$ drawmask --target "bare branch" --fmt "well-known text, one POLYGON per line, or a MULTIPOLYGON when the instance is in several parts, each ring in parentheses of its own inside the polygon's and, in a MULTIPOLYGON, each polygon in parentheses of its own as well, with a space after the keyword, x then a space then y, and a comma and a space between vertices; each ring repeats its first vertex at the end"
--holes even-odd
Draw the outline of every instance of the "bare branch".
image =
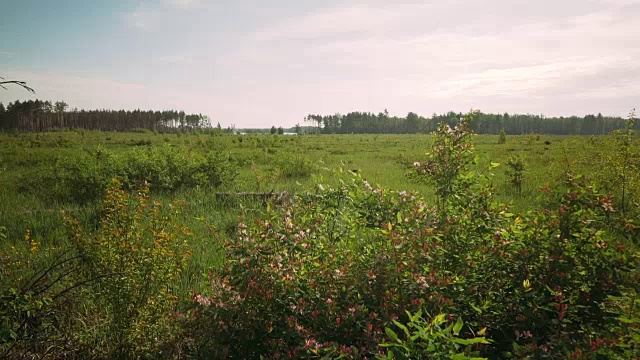
POLYGON ((6 90, 7 88, 4 86, 2 85, 7 84, 14 84, 19 86, 34 94, 35 94, 35 90, 30 87, 23 81, 9 80, 5 81, 4 82, 4 78, 1 78, 3 81, 0 81, 0 86, 6 90))

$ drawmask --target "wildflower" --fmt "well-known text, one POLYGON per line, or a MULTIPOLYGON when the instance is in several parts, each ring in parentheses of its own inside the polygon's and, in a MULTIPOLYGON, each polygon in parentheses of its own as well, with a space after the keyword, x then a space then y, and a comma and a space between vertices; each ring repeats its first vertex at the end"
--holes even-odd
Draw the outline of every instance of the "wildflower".
POLYGON ((318 347, 318 343, 317 342, 314 338, 310 338, 305 341, 305 349, 317 348, 318 347))
POLYGON ((211 300, 207 297, 205 297, 201 295, 196 295, 194 299, 197 303, 203 306, 210 306, 211 302, 211 300))
POLYGON ((606 211, 609 212, 613 212, 614 210, 613 203, 611 199, 601 195, 599 199, 601 207, 606 211))

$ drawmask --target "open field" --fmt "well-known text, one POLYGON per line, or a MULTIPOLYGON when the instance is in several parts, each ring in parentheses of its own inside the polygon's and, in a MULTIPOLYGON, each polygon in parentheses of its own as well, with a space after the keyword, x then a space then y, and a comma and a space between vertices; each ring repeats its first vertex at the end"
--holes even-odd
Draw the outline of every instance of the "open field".
MULTIPOLYGON (((2 206, 5 217, 10 213, 23 213, 28 217, 42 211, 54 212, 70 204, 43 202, 28 192, 19 193, 18 188, 23 177, 38 170, 39 166, 50 164, 57 158, 84 152, 91 153, 101 149, 117 154, 133 150, 167 146, 203 153, 218 151, 230 154, 240 165, 240 176, 231 184, 225 184, 217 191, 275 191, 304 192, 313 191, 316 183, 336 184, 338 177, 334 174, 341 169, 345 171, 356 170, 369 182, 394 190, 418 191, 427 197, 431 196, 431 187, 411 180, 405 176, 413 162, 422 160, 432 141, 431 135, 307 135, 299 136, 235 135, 215 136, 192 134, 119 133, 115 132, 77 131, 72 132, 8 135, 0 135, 0 155, 2 170, 0 177, 3 204, 23 204, 16 206, 2 206), (274 168, 300 165, 298 159, 309 160, 301 176, 269 176, 274 168), (268 179, 259 182, 258 175, 268 179)), ((540 135, 508 136, 506 144, 498 144, 498 135, 477 135, 474 139, 481 166, 491 162, 502 163, 493 172, 498 199, 523 210, 535 206, 540 187, 552 184, 569 168, 578 173, 586 174, 600 165, 601 155, 607 145, 605 136, 588 137, 540 135), (505 163, 509 156, 522 155, 527 165, 522 195, 518 195, 508 181, 505 163)), ((180 198, 189 202, 216 205, 214 190, 205 187, 198 189, 184 189, 168 197, 180 198)), ((27 226, 16 231, 25 231, 27 226)))
MULTIPOLYGON (((211 294, 211 275, 219 270, 226 274, 228 261, 223 243, 242 234, 243 225, 260 218, 276 223, 299 212, 307 200, 295 200, 292 208, 280 213, 276 203, 266 206, 261 200, 217 198, 215 192, 287 192, 299 194, 315 194, 329 204, 315 215, 320 217, 335 213, 331 219, 316 224, 302 219, 299 225, 328 231, 329 244, 322 245, 326 252, 332 246, 338 246, 337 251, 373 254, 381 248, 366 250, 366 237, 393 236, 392 228, 399 232, 395 240, 426 236, 420 230, 426 223, 435 224, 443 209, 436 207, 439 198, 432 185, 406 175, 415 171, 414 162, 423 162, 428 159, 434 135, 229 135, 194 133, 178 134, 162 134, 145 131, 130 133, 88 131, 0 134, 0 224, 3 258, 15 271, 2 272, 2 286, 17 286, 29 273, 53 264, 58 250, 68 248, 72 234, 93 234, 111 221, 105 208, 122 206, 138 200, 122 200, 126 193, 111 189, 99 206, 112 177, 117 177, 127 190, 142 186, 143 177, 152 176, 148 201, 153 205, 180 202, 180 213, 165 219, 186 227, 184 233, 189 233, 188 254, 181 272, 167 272, 165 280, 173 283, 173 293, 179 304, 179 311, 187 311, 189 299, 196 294, 211 294), (379 200, 380 209, 368 214, 377 218, 374 228, 381 227, 386 235, 369 233, 371 225, 356 224, 351 220, 370 210, 359 209, 360 192, 367 193, 367 184, 389 191, 389 198, 379 200), (414 193, 421 200, 405 200, 422 209, 401 222, 401 214, 408 214, 411 206, 395 203, 404 190, 414 193), (23 251, 23 270, 5 254, 23 251), (349 205, 341 202, 340 187, 345 187, 349 205), (392 220, 398 218, 398 226, 385 219, 387 210, 392 212, 392 220), (82 230, 69 225, 69 216, 75 219, 82 230), (357 174, 356 185, 352 185, 353 173, 357 174), (332 221, 334 225, 329 229, 323 228, 332 221)), ((478 193, 465 195, 478 200, 490 184, 496 203, 507 204, 509 214, 499 205, 490 208, 500 220, 487 220, 484 226, 517 235, 520 221, 536 223, 536 216, 527 214, 543 209, 556 210, 550 203, 549 192, 564 193, 566 173, 583 174, 599 184, 592 194, 587 191, 585 197, 602 194, 616 198, 621 191, 620 177, 613 165, 618 164, 621 155, 612 136, 561 136, 541 135, 507 136, 504 144, 498 144, 499 135, 473 135, 472 140, 476 148, 477 162, 468 169, 481 174, 471 186, 478 193), (519 156, 525 167, 520 191, 512 184, 507 161, 519 156), (514 215, 518 220, 511 224, 514 215)), ((630 145, 631 157, 626 166, 625 193, 629 214, 637 214, 638 174, 628 168, 637 167, 638 137, 630 145)), ((461 215, 463 210, 476 205, 446 210, 470 222, 450 225, 460 233, 462 244, 466 242, 463 232, 469 231, 469 240, 477 235, 471 234, 477 215, 461 215)), ((637 235, 621 235, 619 226, 611 222, 606 235, 597 235, 622 246, 637 245, 637 235)), ((325 262, 328 269, 347 272, 342 259, 324 258, 327 253, 310 251, 317 258, 305 260, 298 265, 307 270, 308 263, 325 262)), ((476 255, 478 264, 484 261, 485 244, 483 250, 456 260, 442 260, 442 267, 465 266, 476 255)), ((485 323, 489 336, 505 342, 513 335, 504 335, 496 324, 485 323)), ((546 334, 530 341, 518 335, 516 339, 528 345, 556 342, 546 334)), ((458 307, 446 307, 446 302, 430 310, 453 312, 457 309, 469 319, 470 313, 458 307)), ((505 277, 516 268, 500 269, 504 264, 492 263, 496 268, 486 268, 490 279, 493 272, 506 271, 505 277)), ((586 267, 577 277, 605 270, 601 267, 586 267)), ((519 357, 501 343, 494 352, 519 357)), ((408 251, 407 258, 384 259, 411 264, 415 259, 408 251)), ((380 329, 390 326, 388 320, 372 325, 380 329)), ((411 308, 397 302, 398 313, 411 308)), ((638 255, 636 249, 623 256, 631 259, 638 255)), ((503 302, 505 298, 492 294, 492 301, 503 302)), ((593 214, 593 222, 610 221, 593 214)), ((543 301, 549 294, 525 301, 543 301)), ((473 325, 480 329, 484 322, 476 319, 473 325)), ((147 220, 146 209, 136 215, 147 220)), ((444 231, 437 239, 446 239, 450 234, 444 231)), ((225 357, 210 349, 214 354, 198 356, 225 357)), ((616 295, 630 290, 621 286, 616 295)), ((112 223, 114 234, 122 229, 112 223)), ((174 256, 180 251, 170 248, 169 253, 174 256)), ((446 276, 437 283, 453 281, 446 276)), ((624 276, 637 276, 636 269, 624 276)), ((273 232, 264 229, 267 240, 273 232)), ((467 355, 478 349, 469 347, 467 355)), ((533 328, 522 327, 520 331, 529 331, 533 328)), ((536 232, 536 225, 526 231, 536 232)), ((386 269, 396 274, 396 267, 386 269)), ((606 333, 612 338, 621 334, 606 333)), ((615 223, 627 221, 620 217, 615 223)), ((380 336, 372 341, 383 341, 380 336)))
MULTIPOLYGON (((90 212, 94 206, 85 207, 61 198, 51 199, 42 195, 48 191, 36 185, 29 189, 19 189, 24 180, 50 166, 59 158, 72 157, 80 153, 92 154, 104 150, 116 154, 162 147, 182 149, 204 154, 214 151, 228 153, 239 166, 239 173, 234 182, 214 188, 208 186, 179 188, 175 192, 154 194, 162 201, 181 199, 188 203, 185 213, 189 225, 198 226, 190 220, 204 215, 221 228, 233 226, 238 215, 235 203, 230 209, 226 201, 216 200, 215 191, 246 192, 288 192, 297 193, 314 192, 318 183, 336 185, 343 177, 339 174, 355 170, 368 182, 393 190, 417 191, 428 199, 433 199, 433 191, 429 185, 411 180, 406 176, 415 161, 423 160, 432 140, 431 135, 305 135, 301 136, 231 135, 128 133, 89 131, 69 131, 48 133, 9 135, 0 133, 0 215, 8 231, 9 238, 21 238, 28 229, 34 237, 53 242, 63 221, 59 210, 90 212), (295 169, 301 166, 300 173, 288 176, 273 171, 282 168, 295 169)), ((588 175, 592 170, 602 166, 602 153, 608 145, 605 136, 562 136, 542 135, 508 136, 505 144, 498 144, 498 135, 476 135, 474 139, 481 168, 492 162, 501 163, 492 172, 498 200, 511 205, 516 210, 531 209, 540 204, 540 187, 555 185, 566 170, 588 175), (505 163, 510 156, 522 155, 527 166, 524 177, 522 193, 518 194, 507 176, 505 163)))

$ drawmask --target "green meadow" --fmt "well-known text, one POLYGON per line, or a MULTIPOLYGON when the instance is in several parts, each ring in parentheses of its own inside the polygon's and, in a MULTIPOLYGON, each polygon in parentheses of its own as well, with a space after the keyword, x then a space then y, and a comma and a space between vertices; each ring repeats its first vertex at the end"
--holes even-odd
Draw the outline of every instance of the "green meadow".
MULTIPOLYGON (((416 173, 416 162, 423 164, 434 157, 432 145, 437 135, 322 135, 314 134, 292 135, 237 135, 201 132, 164 134, 143 130, 128 133, 77 130, 56 132, 0 134, 0 226, 2 262, 5 269, 0 274, 0 281, 5 288, 37 287, 36 282, 30 283, 29 277, 35 277, 49 267, 51 273, 63 271, 59 279, 66 280, 75 269, 65 273, 56 261, 67 255, 70 248, 80 252, 79 258, 83 257, 80 245, 85 237, 100 239, 107 238, 111 241, 130 241, 116 235, 130 227, 118 225, 130 221, 137 225, 131 228, 133 238, 144 239, 147 230, 156 235, 156 243, 147 248, 152 259, 148 266, 160 266, 149 273, 159 277, 158 294, 166 294, 162 288, 171 285, 171 300, 162 311, 184 313, 187 318, 196 322, 185 325, 171 322, 157 334, 181 334, 180 326, 200 330, 198 321, 213 316, 210 320, 223 316, 216 312, 191 319, 194 314, 190 302, 196 294, 197 304, 209 306, 212 300, 218 271, 229 276, 229 267, 238 260, 229 247, 238 236, 242 239, 245 224, 255 223, 256 228, 248 227, 266 239, 273 235, 273 228, 260 228, 269 222, 277 223, 290 217, 300 222, 301 229, 316 227, 319 235, 326 231, 328 240, 343 236, 341 241, 319 242, 322 252, 302 262, 294 273, 302 268, 312 272, 306 265, 327 262, 327 267, 338 273, 349 271, 339 261, 324 253, 336 245, 338 251, 354 252, 354 256, 362 261, 362 268, 353 267, 356 278, 363 274, 370 261, 357 256, 373 256, 380 251, 396 254, 398 250, 390 250, 387 246, 366 250, 367 244, 358 245, 369 237, 392 236, 395 231, 400 231, 397 238, 390 240, 400 244, 399 239, 428 236, 421 229, 428 224, 438 230, 441 219, 446 210, 437 206, 443 195, 436 193, 434 184, 423 180, 421 176, 410 176, 416 173), (164 251, 156 254, 162 246, 165 233, 168 239, 180 238, 181 233, 172 234, 172 230, 182 226, 189 238, 183 243, 188 249, 167 247, 166 253, 171 258, 181 251, 186 255, 172 273, 173 265, 161 268, 164 251), (276 195, 265 200, 261 197, 235 195, 246 193, 283 193, 293 194, 293 205, 287 201, 279 201, 276 195), (414 210, 405 207, 395 198, 407 193, 413 194, 414 210), (371 189, 377 189, 372 194, 389 193, 373 203, 361 197, 371 189), (293 216, 306 205, 307 209, 316 209, 315 217, 293 216), (354 220, 360 216, 374 222, 366 226, 354 220), (416 228, 406 225, 392 225, 397 216, 398 223, 418 224, 416 228), (368 236, 371 227, 383 229, 368 236), (412 211, 413 215, 402 221, 401 216, 412 211), (391 212, 393 221, 385 220, 387 211, 391 212), (135 191, 144 191, 134 198, 135 191), (166 218, 163 211, 172 212, 166 218), (167 204, 172 204, 170 210, 166 210, 167 204), (326 207, 317 209, 324 202, 326 207), (341 227, 346 230, 336 233, 341 227), (114 178, 118 180, 114 189, 114 178), (111 212, 112 207, 120 210, 111 212), (313 202, 314 196, 320 200, 313 202)), ((469 240, 475 236, 475 217, 491 212, 500 220, 485 220, 486 235, 498 238, 495 234, 513 232, 511 236, 528 238, 519 227, 524 223, 537 224, 539 220, 533 214, 537 211, 555 211, 559 203, 554 203, 549 194, 573 194, 600 200, 605 208, 610 198, 618 199, 623 192, 628 214, 637 214, 638 188, 637 157, 638 139, 631 137, 627 153, 622 152, 618 139, 611 135, 595 136, 529 135, 507 136, 505 143, 499 143, 499 135, 470 135, 469 140, 475 147, 475 151, 465 164, 464 173, 456 174, 456 178, 470 174, 463 187, 457 189, 451 207, 446 212, 455 219, 465 219, 470 222, 452 223, 449 230, 443 227, 442 233, 427 241, 441 242, 449 236, 449 231, 469 232, 469 240), (598 184, 577 192, 565 180, 575 174, 584 174, 585 184, 598 184), (475 215, 469 213, 475 204, 490 198, 493 205, 475 215), (513 166, 508 164, 515 161, 520 164, 519 180, 514 180, 513 166), (460 199, 476 199, 460 207, 460 199)), ((115 328, 104 333, 84 325, 73 324, 57 318, 46 329, 35 326, 33 335, 25 330, 26 320, 17 326, 7 320, 5 328, 17 327, 17 335, 3 338, 3 354, 27 357, 34 353, 41 355, 47 340, 58 336, 46 333, 52 327, 59 336, 62 327, 73 328, 73 334, 82 333, 87 337, 80 339, 68 334, 61 336, 72 345, 58 344, 58 355, 81 358, 90 353, 99 358, 134 358, 142 356, 165 356, 171 358, 180 358, 188 355, 203 358, 226 358, 229 351, 240 357, 254 358, 258 355, 236 345, 238 341, 259 342, 283 338, 294 344, 298 341, 301 345, 282 350, 278 346, 261 348, 260 353, 274 357, 276 353, 291 351, 307 351, 304 356, 297 352, 289 353, 289 358, 318 356, 364 358, 381 349, 371 350, 370 345, 362 345, 356 357, 348 344, 327 340, 316 348, 315 337, 303 333, 299 340, 290 340, 288 331, 278 335, 261 334, 237 324, 236 337, 218 331, 193 334, 179 339, 166 339, 170 345, 153 343, 148 334, 135 333, 149 321, 156 325, 165 323, 145 317, 144 312, 137 313, 144 321, 132 325, 112 314, 101 313, 94 318, 90 308, 106 300, 112 311, 122 311, 123 304, 87 295, 86 299, 73 306, 74 311, 84 311, 88 323, 104 316, 115 328), (204 345, 197 340, 212 335, 213 341, 204 345), (93 343, 101 336, 107 336, 102 344, 93 343), (97 346, 94 353, 84 347, 97 346), (28 345, 42 340, 44 345, 28 345), (162 347, 172 345, 171 351, 162 347)), ((394 300, 399 319, 410 323, 416 331, 429 324, 431 331, 441 331, 443 338, 454 341, 445 347, 450 354, 486 355, 518 358, 519 354, 537 356, 540 344, 562 343, 562 339, 554 339, 549 329, 559 326, 557 322, 550 322, 544 336, 528 339, 519 335, 504 335, 498 323, 486 322, 484 315, 476 318, 466 309, 438 305, 429 310, 451 314, 458 311, 471 321, 468 329, 463 332, 465 337, 477 336, 470 340, 457 339, 461 334, 460 324, 456 323, 453 332, 446 325, 446 318, 437 318, 437 323, 421 323, 418 317, 404 317, 402 309, 425 309, 418 306, 406 306, 401 301, 409 301, 414 305, 424 302, 403 297, 394 300), (474 341, 489 345, 486 351, 463 341, 474 341), (481 336, 487 331, 487 339, 481 336), (513 339, 515 345, 509 345, 513 339)), ((585 229, 597 221, 608 225, 611 235, 601 235, 612 242, 637 245, 635 235, 624 235, 617 230, 633 228, 634 221, 621 225, 626 219, 604 220, 593 213, 594 218, 583 224, 585 229)), ((467 255, 462 263, 451 260, 432 265, 448 272, 450 267, 481 261, 487 248, 483 239, 483 245, 467 255)), ((102 261, 91 266, 105 272, 117 266, 109 262, 115 255, 98 246, 94 256, 102 261)), ((391 320, 398 318, 394 311, 390 317, 367 325, 352 325, 352 329, 366 327, 382 330, 393 342, 395 334, 384 329, 393 327, 391 320)), ((55 296, 43 302, 31 303, 44 293, 35 291, 29 298, 12 297, 13 301, 23 300, 26 308, 33 306, 38 309, 46 308, 51 301, 56 305, 55 296)), ((631 349, 635 349, 637 339, 626 333, 620 333, 612 319, 610 325, 618 330, 606 332, 610 339, 625 339, 631 349)), ((406 259, 394 258, 384 260, 413 264, 421 256, 431 259, 433 255, 422 254, 422 247, 413 258, 409 251, 406 259)), ((115 250, 119 259, 130 259, 134 274, 147 258, 128 257, 115 250)), ((386 342, 382 333, 366 340, 353 338, 354 343, 380 344, 386 342)), ((24 314, 20 308, 2 308, 0 314, 6 319, 24 314)), ((509 296, 492 294, 484 298, 488 302, 504 302, 509 296)), ((630 301, 639 301, 628 293, 630 288, 621 286, 620 290, 611 296, 629 296, 630 301)), ((122 284, 105 282, 99 289, 113 289, 118 295, 122 284)), ((274 246, 274 252, 284 251, 283 256, 290 256, 290 252, 283 250, 275 239, 270 241, 266 247, 274 246)), ((303 301, 307 295, 297 294, 288 299, 281 295, 281 301, 303 301)), ((602 270, 602 267, 577 270, 581 275, 602 270)), ((264 318, 260 321, 277 321, 284 314, 274 311, 273 318, 264 318)), ((262 276, 263 272, 251 275, 252 268, 246 267, 246 279, 262 276)), ((587 287, 577 290, 578 295, 589 291, 584 279, 574 281, 587 287)), ((403 289, 403 285, 395 284, 389 279, 386 289, 403 289)), ((49 278, 51 288, 62 285, 64 281, 49 278)), ((507 278, 512 270, 501 269, 499 262, 489 266, 496 266, 495 271, 504 271, 507 278)), ((131 288, 126 288, 134 297, 138 290, 136 283, 132 282, 131 288)), ((534 324, 529 327, 524 326, 514 334, 520 334, 535 328, 534 324)), ((389 351, 385 356, 401 358, 400 352, 389 351)), ((560 327, 556 336, 575 331, 560 327)), ((69 280, 68 286, 81 293, 90 290, 76 289, 73 281, 69 280)), ((437 281, 449 284, 453 277, 445 276, 437 281)), ((549 248, 541 245, 540 259, 548 257, 543 253, 549 248)), ((429 270, 425 264, 424 271, 434 279, 434 270, 429 270)), ((550 296, 548 293, 535 298, 540 302, 550 296)), ((499 313, 503 316, 512 310, 500 308, 499 313)), ((394 275, 400 268, 384 268, 394 275)), ((637 256, 637 249, 630 252, 627 259, 637 256)), ((592 236, 604 234, 602 229, 596 229, 592 236)), ((576 227, 576 238, 581 237, 581 227, 576 227)), ((265 265, 256 259, 255 270, 265 265)), ((347 292, 344 302, 345 309, 351 295, 347 292)), ((250 305, 247 297, 245 306, 259 308, 259 304, 250 305)), ((244 251, 254 251, 242 245, 236 245, 244 251)), ((580 336, 580 341, 589 341, 590 336, 580 336)), ((584 332, 591 325, 574 329, 584 332)), ((343 334, 347 341, 351 335, 350 330, 343 334)), ((633 308, 623 307, 637 316, 633 308)), ((426 354, 407 350, 407 354, 426 354)), ((367 303, 370 312, 376 306, 367 303)), ((566 315, 563 311, 560 316, 561 323, 566 315)), ((540 295, 546 291, 542 285, 535 284, 541 286, 540 295)), ((545 235, 552 239, 553 230, 545 235)), ((467 281, 488 281, 475 278, 467 281)), ((404 292, 408 296, 416 289, 404 292)), ((225 322, 224 329, 233 325, 225 322)), ((560 271, 549 268, 548 273, 560 271)), ((425 318, 438 314, 430 312, 425 318)), ((565 348, 562 356, 570 354, 565 348)), ((550 216, 548 224, 555 224, 550 216)), ((303 319, 310 319, 310 311, 303 319)), ((639 318, 625 318, 633 322, 639 318)), ((515 325, 509 325, 510 329, 519 328, 515 325)), ((397 339, 402 346, 409 345, 397 339)), ((487 267, 488 274, 495 270, 487 267)), ((519 249, 513 253, 523 255, 519 249)), ((532 224, 531 235, 536 231, 532 224)), ((591 257, 600 261, 605 261, 598 257, 591 257)), ((300 256, 311 256, 309 252, 300 256)), ((390 309, 388 304, 381 308, 390 309)), ((455 248, 462 254, 462 248, 455 248)), ((463 278, 463 274, 453 275, 463 278)), ((314 284, 313 276, 308 275, 314 284)), ((434 340, 423 338, 427 342, 434 340)), ((634 269, 631 273, 637 275, 634 269)))
MULTIPOLYGON (((0 134, 0 214, 11 238, 20 238, 28 229, 35 237, 54 242, 61 224, 60 210, 90 213, 94 205, 81 205, 66 200, 64 196, 52 200, 45 195, 49 189, 40 187, 37 183, 37 174, 47 168, 53 167, 56 160, 86 154, 100 162, 93 154, 100 151, 118 154, 164 147, 200 153, 221 152, 229 155, 238 166, 238 175, 233 182, 215 186, 182 187, 168 193, 161 191, 153 195, 162 200, 184 200, 187 204, 185 211, 188 223, 193 217, 208 216, 218 227, 233 226, 237 217, 237 200, 230 204, 228 198, 217 200, 215 192, 269 192, 314 193, 318 184, 334 185, 350 172, 356 172, 369 182, 391 190, 419 192, 428 199, 433 199, 433 191, 429 185, 415 181, 406 176, 413 169, 413 163, 424 159, 432 141, 431 135, 211 135, 194 133, 176 134, 103 132, 78 130, 65 132, 29 133, 12 135, 0 134), (36 179, 30 188, 23 189, 25 179, 36 179)), ((507 136, 506 143, 498 145, 498 135, 475 135, 479 169, 492 162, 501 164, 492 170, 490 180, 495 188, 497 199, 519 210, 533 209, 540 201, 540 187, 555 185, 566 171, 587 174, 602 165, 599 161, 610 144, 606 136, 568 136, 544 135, 507 136), (523 156, 526 166, 521 194, 509 181, 506 163, 509 157, 523 156)), ((245 200, 258 207, 263 204, 245 200)))

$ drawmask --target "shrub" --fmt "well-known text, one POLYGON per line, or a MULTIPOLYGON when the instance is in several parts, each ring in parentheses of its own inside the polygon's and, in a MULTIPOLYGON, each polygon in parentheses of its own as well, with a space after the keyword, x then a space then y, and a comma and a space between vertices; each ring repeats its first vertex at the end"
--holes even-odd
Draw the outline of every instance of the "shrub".
POLYGON ((120 182, 116 180, 108 189, 101 206, 102 212, 101 227, 95 232, 84 231, 77 220, 69 218, 68 222, 74 246, 83 257, 85 270, 75 275, 83 279, 95 279, 88 283, 83 293, 86 305, 90 306, 91 310, 80 331, 85 332, 78 339, 86 348, 99 339, 101 344, 95 355, 117 358, 138 358, 144 356, 158 355, 162 346, 172 338, 174 320, 171 314, 175 311, 178 299, 176 291, 182 271, 189 256, 187 240, 191 235, 187 229, 173 222, 177 215, 175 207, 165 207, 154 201, 150 201, 147 188, 143 188, 134 195, 124 191, 120 182))
POLYGON ((239 222, 237 236, 226 242, 227 260, 222 269, 211 273, 212 290, 195 297, 185 325, 190 340, 189 349, 200 357, 265 358, 336 357, 361 358, 385 355, 385 346, 392 348, 392 356, 450 356, 457 358, 480 355, 490 358, 566 358, 580 354, 620 356, 630 351, 616 347, 623 342, 633 348, 637 334, 624 327, 624 322, 637 326, 636 309, 632 290, 637 286, 639 251, 632 238, 620 232, 624 226, 611 220, 615 210, 611 199, 579 177, 569 176, 558 192, 552 194, 548 209, 515 215, 493 200, 491 187, 484 186, 477 174, 466 172, 473 150, 464 127, 453 129, 442 126, 436 136, 434 153, 424 165, 418 165, 444 199, 435 210, 417 195, 375 188, 358 178, 334 188, 322 185, 316 197, 295 198, 293 204, 268 213, 254 223, 239 222), (454 324, 444 325, 440 317, 432 327, 413 317, 419 311, 428 314, 442 314, 454 324), (414 324, 403 339, 389 331, 403 323, 414 324), (491 343, 476 339, 478 328, 491 343), (394 342, 385 341, 385 332, 394 342))
POLYGON ((284 155, 274 159, 274 165, 280 169, 280 176, 284 178, 304 178, 310 176, 318 170, 318 166, 306 156, 305 156, 298 153, 293 155, 284 155))
POLYGON ((383 351, 385 328, 411 321, 404 311, 432 313, 464 318, 469 326, 460 331, 459 339, 474 339, 473 329, 484 329, 492 344, 473 344, 468 348, 449 348, 450 338, 439 338, 440 346, 470 355, 477 352, 486 357, 506 356, 520 358, 548 353, 568 354, 597 336, 610 342, 605 351, 615 351, 610 346, 623 331, 615 332, 620 314, 611 312, 609 296, 614 296, 637 281, 634 265, 638 258, 637 248, 606 228, 611 211, 608 199, 578 179, 573 179, 559 196, 556 209, 515 216, 492 202, 489 190, 465 196, 465 203, 450 205, 447 223, 440 225, 439 216, 414 194, 393 192, 371 187, 360 179, 337 188, 324 187, 318 197, 296 198, 292 205, 271 213, 252 224, 239 223, 237 236, 226 243, 227 261, 221 270, 211 273, 212 290, 196 297, 186 325, 191 341, 190 349, 202 357, 309 357, 317 355, 356 358, 371 357, 383 351))
POLYGON ((90 152, 80 152, 68 157, 58 157, 51 164, 45 165, 44 169, 36 170, 24 176, 21 180, 20 190, 35 193, 48 201, 67 201, 81 203, 97 200, 101 197, 111 178, 119 173, 119 161, 113 154, 101 149, 90 152))
POLYGON ((57 158, 54 163, 43 171, 33 172, 22 178, 21 190, 35 192, 45 199, 83 203, 99 200, 112 179, 118 177, 126 188, 133 189, 149 181, 152 189, 162 191, 174 191, 184 187, 217 187, 234 181, 237 175, 237 165, 229 155, 218 152, 211 152, 205 155, 165 146, 140 149, 133 149, 121 155, 115 155, 105 150, 99 149, 89 152, 81 152, 71 156, 57 158))
MULTIPOLYGON (((446 314, 439 314, 429 321, 422 318, 422 312, 418 310, 416 314, 407 313, 409 320, 406 326, 396 321, 393 323, 402 331, 400 336, 390 328, 385 328, 385 332, 391 341, 380 345, 389 349, 386 356, 378 356, 379 359, 452 359, 483 359, 478 357, 479 351, 471 351, 472 346, 478 344, 490 344, 484 337, 476 337, 468 339, 463 339, 458 337, 464 325, 463 320, 459 317, 455 323, 446 319, 446 314)), ((478 333, 482 335, 486 329, 479 329, 478 333)))
POLYGON ((506 134, 504 128, 500 130, 501 131, 499 135, 498 144, 505 144, 506 142, 506 134))
POLYGON ((237 168, 229 155, 218 152, 211 152, 204 156, 200 154, 164 146, 127 152, 121 160, 124 167, 122 172, 125 185, 137 187, 146 181, 150 182, 152 190, 173 191, 183 187, 217 187, 232 182, 237 175, 237 168))
POLYGON ((524 173, 526 169, 525 161, 522 156, 513 156, 508 159, 506 163, 507 169, 506 173, 509 178, 509 182, 514 186, 518 194, 518 195, 522 195, 522 186, 524 178, 524 173))
POLYGON ((44 248, 26 232, 25 241, 0 251, 0 282, 2 286, 0 308, 0 357, 5 358, 31 358, 45 354, 55 358, 143 358, 172 357, 178 330, 175 315, 179 299, 177 291, 182 273, 189 255, 188 239, 192 236, 187 229, 174 222, 178 214, 176 206, 165 206, 149 199, 147 187, 133 194, 124 191, 119 181, 114 181, 109 187, 100 207, 101 218, 99 229, 85 230, 76 218, 66 217, 69 239, 59 248, 44 248))

